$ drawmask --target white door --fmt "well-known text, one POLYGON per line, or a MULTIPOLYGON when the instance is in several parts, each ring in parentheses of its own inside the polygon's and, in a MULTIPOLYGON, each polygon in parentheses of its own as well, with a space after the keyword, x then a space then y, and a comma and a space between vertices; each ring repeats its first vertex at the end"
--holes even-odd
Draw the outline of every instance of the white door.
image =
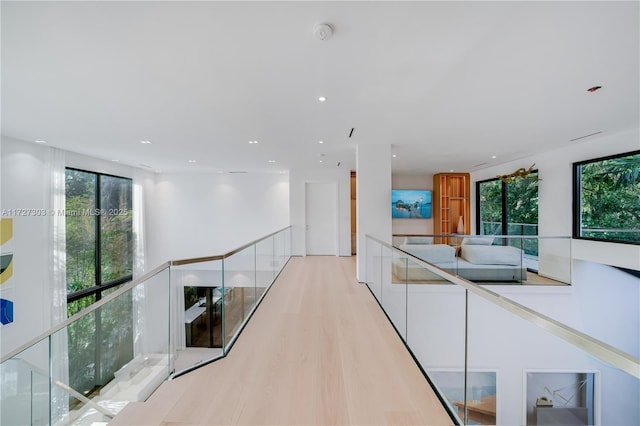
POLYGON ((335 183, 306 183, 306 255, 337 255, 337 189, 335 183))

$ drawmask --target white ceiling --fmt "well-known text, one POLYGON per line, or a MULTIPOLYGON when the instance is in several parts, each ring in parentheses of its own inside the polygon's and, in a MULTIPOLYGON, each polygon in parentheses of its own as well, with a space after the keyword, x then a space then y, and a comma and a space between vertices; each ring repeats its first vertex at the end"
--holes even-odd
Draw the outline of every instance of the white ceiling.
POLYGON ((639 2, 176 2, 1 2, 2 70, 2 134, 27 141, 46 140, 49 145, 121 163, 165 171, 277 171, 300 168, 355 169, 355 147, 359 144, 392 143, 393 172, 411 173, 472 170, 573 143, 569 140, 600 131, 603 135, 639 125, 639 2), (336 28, 333 38, 323 42, 314 37, 313 26, 325 22, 336 28), (603 88, 591 94, 587 89, 597 84, 603 88), (322 104, 317 99, 321 94, 329 99, 322 104))

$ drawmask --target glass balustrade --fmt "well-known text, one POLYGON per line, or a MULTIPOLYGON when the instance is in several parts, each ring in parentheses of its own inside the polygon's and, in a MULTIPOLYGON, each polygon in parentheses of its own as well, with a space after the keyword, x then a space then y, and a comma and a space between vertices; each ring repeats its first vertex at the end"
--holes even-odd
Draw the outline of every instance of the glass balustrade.
POLYGON ((216 260, 198 261, 184 263, 180 261, 174 262, 171 267, 171 282, 172 292, 175 296, 172 308, 172 333, 175 351, 175 371, 180 372, 190 369, 210 360, 222 356, 224 344, 224 311, 227 293, 224 286, 223 273, 223 262, 221 258, 216 260))
MULTIPOLYGON (((640 423, 640 361, 635 354, 629 354, 563 323, 567 318, 553 318, 537 311, 538 288, 478 285, 455 273, 457 269, 444 267, 420 260, 380 240, 366 236, 366 283, 419 363, 450 413, 460 424, 583 425, 634 425, 640 423), (531 293, 534 297, 525 297, 522 292, 531 293)), ((565 238, 537 238, 540 252, 539 262, 549 262, 570 283, 570 248, 565 238)), ((565 286, 549 288, 545 291, 560 291, 557 306, 547 307, 549 311, 562 311, 559 306, 567 303, 565 286)), ((512 241, 505 246, 523 248, 527 240, 520 238, 517 245, 512 241)))
MULTIPOLYGON (((9 425, 49 424, 49 403, 52 399, 52 391, 49 378, 49 339, 45 338, 14 355, 0 364, 0 398, 2 403, 0 413, 0 424, 9 425)), ((53 389, 57 399, 61 397, 57 389, 53 389)))
MULTIPOLYGON (((512 285, 567 285, 571 283, 571 239, 567 237, 546 237, 515 235, 446 235, 431 235, 422 237, 395 236, 398 248, 418 258, 478 284, 512 285), (449 244, 424 243, 426 241, 445 241, 449 244)), ((413 283, 421 283, 420 268, 414 267, 408 270, 407 277, 413 283)))
POLYGON ((57 424, 91 425, 110 422, 129 402, 144 401, 167 379, 225 355, 259 302, 291 256, 291 232, 289 227, 229 253, 213 257, 169 262, 140 278, 111 291, 99 302, 88 307, 46 333, 3 357, 0 366, 0 425, 57 424))

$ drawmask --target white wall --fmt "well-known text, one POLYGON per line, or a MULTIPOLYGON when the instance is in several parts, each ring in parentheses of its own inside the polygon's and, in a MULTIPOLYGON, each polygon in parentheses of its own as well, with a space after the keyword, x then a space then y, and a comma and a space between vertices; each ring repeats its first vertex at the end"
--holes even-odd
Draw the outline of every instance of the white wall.
MULTIPOLYGON (((571 264, 572 287, 525 287, 495 286, 491 289, 555 319, 567 324, 636 356, 640 356, 640 279, 611 267, 606 264, 640 270, 640 246, 581 240, 572 240, 571 251, 574 260, 571 264)), ((570 236, 572 227, 572 163, 584 160, 640 149, 638 129, 586 141, 564 148, 477 172, 472 174, 472 182, 489 178, 499 174, 509 173, 519 167, 529 167, 534 162, 539 171, 539 212, 540 234, 548 236, 557 235, 570 236)), ((475 202, 475 185, 472 185, 473 198, 475 202)))
MULTIPOLYGON (((427 190, 433 191, 433 174, 392 174, 392 189, 404 189, 427 190)), ((392 219, 392 231, 393 235, 400 234, 433 234, 433 218, 427 219, 392 219)), ((394 239, 394 245, 399 244, 402 238, 398 238, 394 239)))
POLYGON ((391 206, 391 145, 358 145, 356 154, 357 172, 356 186, 357 234, 358 253, 357 266, 357 279, 363 283, 366 279, 366 235, 371 235, 388 243, 392 243, 391 206))
POLYGON ((222 254, 283 228, 289 225, 289 177, 284 174, 251 173, 238 174, 201 173, 197 174, 157 174, 154 179, 145 180, 147 226, 148 262, 150 269, 166 261, 222 254))
POLYGON ((47 330, 51 324, 51 309, 48 272, 49 268, 49 216, 21 215, 15 215, 8 209, 49 209, 51 197, 49 167, 50 149, 32 143, 30 144, 2 137, 0 206, 3 211, 3 218, 13 217, 13 238, 1 248, 2 253, 13 252, 13 276, 0 286, 0 297, 14 302, 14 322, 0 327, 1 333, 1 353, 5 354, 47 330))
MULTIPOLYGON (((474 172, 471 173, 471 196, 475 206, 475 182, 496 177, 497 175, 508 174, 521 167, 529 168, 534 163, 539 172, 539 234, 546 236, 572 236, 572 164, 576 162, 640 149, 640 132, 635 129, 610 135, 606 134, 576 142, 569 146, 474 172)), ((640 270, 640 245, 615 244, 581 240, 573 242, 572 253, 574 258, 640 270)), ((475 207, 472 211, 472 223, 475 230, 475 207)))
POLYGON ((305 193, 306 183, 336 183, 338 187, 338 255, 343 256, 351 256, 351 245, 350 222, 351 218, 350 207, 350 170, 308 171, 294 168, 290 173, 290 214, 292 229, 292 254, 298 256, 306 255, 305 230, 306 214, 305 210, 306 202, 305 193))

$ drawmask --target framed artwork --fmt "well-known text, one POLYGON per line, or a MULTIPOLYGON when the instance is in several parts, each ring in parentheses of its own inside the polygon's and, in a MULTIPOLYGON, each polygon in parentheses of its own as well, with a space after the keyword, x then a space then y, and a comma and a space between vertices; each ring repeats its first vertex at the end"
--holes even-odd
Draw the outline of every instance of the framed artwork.
POLYGON ((596 425, 596 412, 597 406, 596 395, 598 372, 594 371, 525 371, 525 425, 596 425))
POLYGON ((417 219, 424 219, 431 218, 432 210, 432 200, 431 191, 427 190, 394 190, 392 192, 392 218, 417 219))

